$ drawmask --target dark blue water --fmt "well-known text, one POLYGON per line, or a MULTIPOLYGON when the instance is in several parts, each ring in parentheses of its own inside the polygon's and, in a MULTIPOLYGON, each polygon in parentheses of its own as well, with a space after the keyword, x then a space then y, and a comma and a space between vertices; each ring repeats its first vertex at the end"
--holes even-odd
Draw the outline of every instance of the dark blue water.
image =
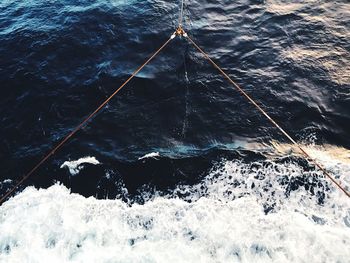
MULTIPOLYGON (((59 180, 74 191, 87 196, 93 195, 102 198, 119 196, 121 184, 125 184, 131 194, 143 187, 168 191, 178 184, 193 184, 201 180, 214 163, 222 159, 241 159, 246 162, 265 159, 261 153, 243 150, 239 141, 268 142, 273 139, 284 142, 283 136, 232 87, 217 72, 185 39, 177 38, 110 102, 107 107, 73 138, 32 177, 23 186, 49 187, 59 180), (102 164, 97 166, 86 165, 79 175, 72 176, 67 169, 60 169, 61 164, 68 160, 76 160, 85 156, 95 156, 102 164), (159 152, 162 157, 157 159, 137 160, 149 152, 159 152)), ((17 1, 5 0, 0 3, 0 137, 0 181, 12 179, 1 185, 0 194, 4 192, 35 165, 41 158, 130 76, 176 29, 179 10, 179 1, 17 1)), ((315 138, 317 144, 330 144, 350 148, 350 116, 350 15, 347 1, 331 1, 294 3, 274 0, 264 1, 242 1, 191 1, 186 4, 184 28, 193 39, 274 118, 299 141, 315 138)))

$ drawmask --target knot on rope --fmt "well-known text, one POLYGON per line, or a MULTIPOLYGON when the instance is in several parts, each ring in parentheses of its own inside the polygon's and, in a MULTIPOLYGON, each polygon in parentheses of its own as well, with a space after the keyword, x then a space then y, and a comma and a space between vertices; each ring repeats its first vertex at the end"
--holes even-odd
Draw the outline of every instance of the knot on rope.
POLYGON ((178 36, 182 36, 187 37, 187 34, 184 30, 181 25, 179 25, 175 32, 175 35, 178 36))

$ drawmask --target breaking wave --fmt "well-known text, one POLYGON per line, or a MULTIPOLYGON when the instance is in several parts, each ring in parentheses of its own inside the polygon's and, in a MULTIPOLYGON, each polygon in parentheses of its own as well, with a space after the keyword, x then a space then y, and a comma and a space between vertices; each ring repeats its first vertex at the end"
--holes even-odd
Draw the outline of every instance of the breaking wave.
POLYGON ((80 171, 80 170, 84 168, 84 164, 88 164, 97 165, 101 163, 94 157, 92 157, 88 156, 88 157, 79 158, 78 160, 72 161, 66 161, 59 167, 62 168, 68 168, 71 175, 77 175, 80 171))
MULTIPOLYGON (((57 184, 47 189, 36 189, 30 186, 0 207, 0 262, 15 262, 20 257, 32 262, 44 262, 42 258, 52 258, 58 262, 233 262, 303 262, 307 259, 317 262, 349 262, 350 205, 346 196, 332 185, 317 172, 298 159, 290 158, 259 161, 247 163, 236 160, 223 160, 215 164, 209 173, 200 183, 192 185, 179 185, 172 192, 142 191, 143 204, 128 200, 98 200, 92 197, 88 198, 72 193, 65 186, 57 184)), ((327 162, 327 167, 349 186, 350 180, 343 175, 350 171, 350 165, 345 162, 327 162)))

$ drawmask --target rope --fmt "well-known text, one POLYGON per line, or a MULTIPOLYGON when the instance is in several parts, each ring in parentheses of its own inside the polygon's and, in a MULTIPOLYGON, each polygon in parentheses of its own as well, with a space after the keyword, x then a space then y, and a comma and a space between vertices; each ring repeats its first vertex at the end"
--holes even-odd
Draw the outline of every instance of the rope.
POLYGON ((334 184, 350 198, 350 193, 343 187, 327 172, 325 168, 324 168, 304 150, 285 130, 281 128, 279 124, 276 123, 253 99, 221 69, 209 56, 209 55, 202 50, 187 34, 186 36, 187 38, 197 49, 219 72, 249 101, 276 127, 281 131, 283 135, 284 135, 304 154, 304 156, 313 162, 334 184))
POLYGON ((182 0, 181 3, 180 11, 179 20, 178 26, 181 27, 182 25, 183 20, 184 8, 184 0, 182 0))
POLYGON ((42 158, 40 162, 35 166, 13 187, 2 196, 0 200, 0 206, 5 200, 9 196, 27 179, 44 163, 48 160, 50 156, 54 155, 57 150, 58 150, 74 135, 92 118, 102 109, 103 109, 106 104, 128 83, 155 57, 160 51, 166 47, 171 40, 175 38, 175 32, 157 51, 153 53, 153 54, 147 61, 134 71, 130 77, 116 90, 94 111, 86 118, 71 132, 55 147, 46 155, 42 158))
POLYGON ((182 28, 183 12, 184 4, 184 0, 182 0, 181 9, 179 20, 179 25, 175 32, 171 36, 148 60, 132 73, 132 75, 116 90, 94 111, 86 118, 71 132, 55 147, 46 155, 42 158, 40 162, 35 166, 13 187, 3 195, 0 199, 0 205, 27 179, 44 163, 58 150, 74 135, 92 118, 100 111, 101 111, 108 102, 127 84, 155 57, 169 44, 169 42, 177 36, 183 36, 187 38, 209 62, 232 84, 238 91, 262 113, 271 123, 281 131, 283 135, 295 145, 304 154, 306 158, 310 160, 341 190, 350 198, 350 193, 343 187, 314 159, 282 128, 271 117, 237 84, 209 57, 209 55, 202 50, 187 34, 182 28))

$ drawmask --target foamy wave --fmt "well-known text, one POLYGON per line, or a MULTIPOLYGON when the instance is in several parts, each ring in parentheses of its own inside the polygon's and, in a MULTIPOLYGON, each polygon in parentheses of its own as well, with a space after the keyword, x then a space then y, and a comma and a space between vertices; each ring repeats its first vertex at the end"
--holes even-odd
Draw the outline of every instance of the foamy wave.
POLYGON ((146 159, 150 158, 157 159, 157 157, 161 157, 160 156, 159 152, 151 152, 153 153, 149 153, 137 159, 140 160, 146 159))
POLYGON ((118 200, 98 200, 70 193, 63 185, 56 185, 44 190, 38 190, 30 187, 0 207, 0 262, 15 262, 19 259, 25 259, 32 262, 45 262, 49 257, 52 262, 255 262, 305 262, 305 258, 310 262, 349 262, 350 204, 347 197, 330 184, 315 171, 307 171, 296 163, 276 162, 269 160, 247 164, 237 161, 225 161, 215 166, 207 177, 200 184, 192 186, 181 185, 171 194, 167 196, 154 195, 144 205, 134 204, 130 205, 118 200), (311 180, 310 185, 314 185, 313 191, 307 190, 297 182, 298 187, 291 192, 291 185, 302 178, 307 181, 311 180), (326 194, 320 203, 317 195, 318 192, 326 194), (272 210, 267 213, 266 206, 271 206, 272 210))
POLYGON ((84 166, 82 165, 87 164, 91 164, 96 165, 101 163, 94 157, 84 157, 74 161, 65 161, 60 167, 60 168, 64 168, 66 167, 68 168, 71 175, 77 175, 84 166))

